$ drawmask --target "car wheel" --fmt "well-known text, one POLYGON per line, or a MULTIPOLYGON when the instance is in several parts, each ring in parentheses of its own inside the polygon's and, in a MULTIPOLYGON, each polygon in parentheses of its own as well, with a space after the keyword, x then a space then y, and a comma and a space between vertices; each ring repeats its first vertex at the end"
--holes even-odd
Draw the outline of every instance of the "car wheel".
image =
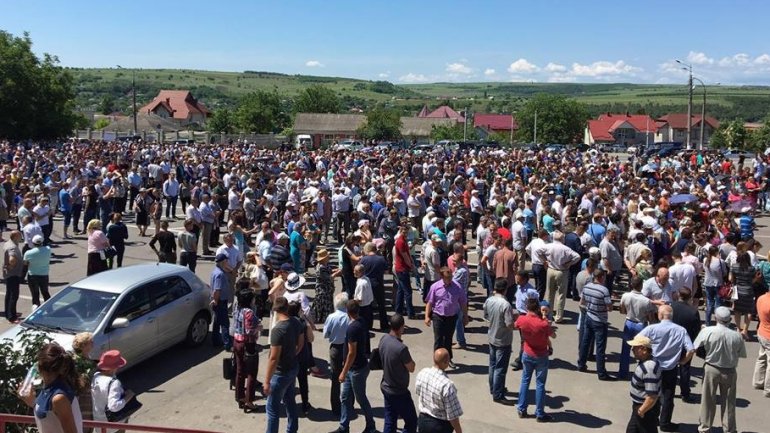
POLYGON ((209 321, 204 313, 198 313, 193 319, 188 327, 186 339, 186 343, 191 346, 196 346, 202 344, 207 337, 209 325, 209 321))

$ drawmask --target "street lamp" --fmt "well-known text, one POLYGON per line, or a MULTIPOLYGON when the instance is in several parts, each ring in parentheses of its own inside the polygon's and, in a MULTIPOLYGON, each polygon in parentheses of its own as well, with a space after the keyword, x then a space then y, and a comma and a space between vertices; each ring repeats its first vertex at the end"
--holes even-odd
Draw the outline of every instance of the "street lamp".
POLYGON ((693 95, 692 90, 693 82, 692 69, 692 65, 683 62, 677 59, 675 61, 684 67, 681 69, 688 71, 689 75, 688 84, 688 101, 687 122, 687 126, 686 143, 687 149, 691 149, 691 139, 692 117, 692 99, 693 95))
POLYGON ((534 115, 534 126, 533 141, 536 146, 537 144, 537 118, 538 114, 537 110, 535 110, 534 115))
MULTIPOLYGON (((137 111, 136 100, 135 77, 135 70, 132 69, 132 94, 133 116, 133 135, 137 134, 138 129, 137 124, 137 111)), ((126 69, 118 65, 116 65, 118 69, 126 69)))
MULTIPOLYGON (((704 145, 704 139, 705 121, 706 123, 705 115, 706 111, 707 91, 707 87, 703 81, 697 77, 693 77, 693 79, 699 82, 703 89, 703 98, 701 114, 701 118, 699 144, 699 150, 702 150, 704 145)), ((714 84, 719 86, 719 83, 714 84)))

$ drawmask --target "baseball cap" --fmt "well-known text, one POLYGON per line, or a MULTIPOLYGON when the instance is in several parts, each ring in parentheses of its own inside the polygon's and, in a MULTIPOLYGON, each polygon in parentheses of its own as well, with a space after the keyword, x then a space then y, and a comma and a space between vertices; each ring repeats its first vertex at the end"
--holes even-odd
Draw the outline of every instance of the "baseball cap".
POLYGON ((652 343, 649 337, 638 335, 631 340, 627 342, 628 345, 633 347, 636 346, 642 346, 650 348, 652 347, 652 343))

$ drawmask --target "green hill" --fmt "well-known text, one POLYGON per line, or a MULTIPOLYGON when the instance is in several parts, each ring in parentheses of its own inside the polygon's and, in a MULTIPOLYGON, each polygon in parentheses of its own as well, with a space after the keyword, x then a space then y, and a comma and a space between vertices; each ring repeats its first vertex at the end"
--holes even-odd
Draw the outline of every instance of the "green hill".
MULTIPOLYGON (((530 97, 538 93, 549 93, 565 95, 586 103, 592 115, 607 111, 620 112, 644 112, 657 116, 673 111, 685 112, 687 101, 686 85, 653 85, 620 83, 602 84, 554 83, 446 83, 395 85, 386 81, 371 81, 339 77, 292 75, 261 71, 223 72, 180 69, 135 69, 138 105, 142 105, 150 101, 160 89, 186 89, 212 109, 225 106, 234 106, 241 95, 257 90, 275 90, 284 97, 289 110, 294 96, 308 85, 321 84, 337 92, 345 107, 367 109, 376 104, 384 104, 398 108, 406 115, 413 115, 424 105, 434 108, 442 104, 447 104, 458 110, 467 109, 473 112, 511 112, 520 109, 530 97)), ((114 111, 130 112, 132 70, 70 68, 76 83, 78 107, 83 110, 102 111, 105 97, 110 101, 114 111)), ((770 113, 770 86, 712 86, 707 89, 707 112, 721 120, 738 118, 748 121, 758 121, 770 113)), ((694 89, 694 112, 699 114, 702 100, 702 86, 694 89)))

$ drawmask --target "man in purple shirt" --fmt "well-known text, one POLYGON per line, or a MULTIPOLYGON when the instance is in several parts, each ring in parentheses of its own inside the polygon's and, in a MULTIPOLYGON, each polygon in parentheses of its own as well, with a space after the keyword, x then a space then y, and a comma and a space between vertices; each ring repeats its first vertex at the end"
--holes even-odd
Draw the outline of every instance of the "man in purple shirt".
POLYGON ((442 267, 439 272, 442 278, 431 286, 426 299, 425 314, 425 325, 433 327, 434 335, 434 350, 444 348, 448 351, 450 358, 450 367, 457 368, 451 360, 452 356, 452 342, 457 320, 463 320, 463 326, 467 325, 469 320, 467 312, 467 291, 461 288, 452 278, 452 271, 447 267, 442 267))

